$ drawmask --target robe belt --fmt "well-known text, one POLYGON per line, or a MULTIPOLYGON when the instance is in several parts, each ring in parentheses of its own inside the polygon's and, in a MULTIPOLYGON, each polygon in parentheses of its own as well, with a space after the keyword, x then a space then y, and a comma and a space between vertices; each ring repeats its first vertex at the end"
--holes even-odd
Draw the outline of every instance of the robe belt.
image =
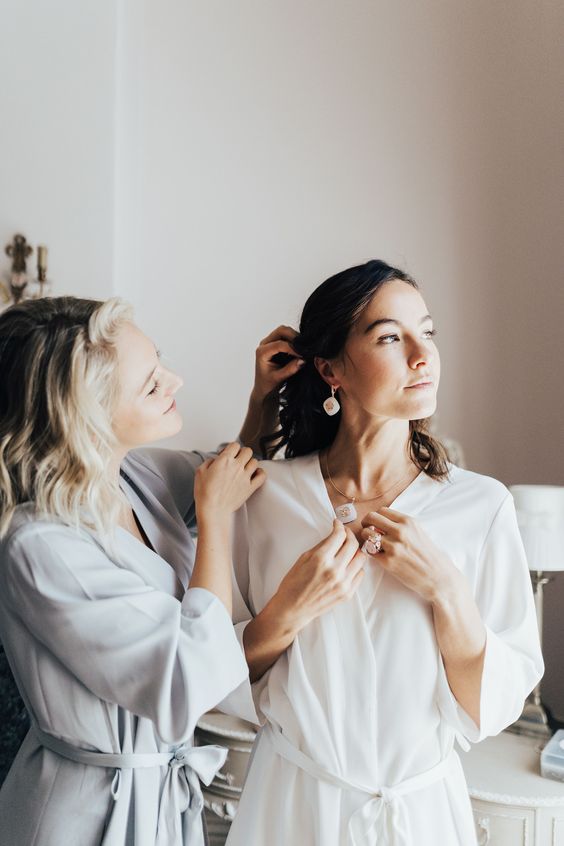
POLYGON ((200 832, 199 838, 190 838, 190 846, 205 846, 201 818, 204 802, 200 782, 209 785, 226 760, 228 750, 216 745, 198 746, 180 745, 167 752, 143 753, 107 753, 88 750, 75 746, 40 729, 37 725, 32 725, 33 732, 41 745, 58 755, 78 763, 98 767, 115 768, 116 772, 110 789, 115 802, 119 797, 121 782, 121 770, 126 769, 168 767, 160 799, 157 832, 155 846, 176 846, 184 843, 183 829, 180 817, 185 814, 187 827, 192 833, 200 832))
POLYGON ((444 779, 449 771, 453 750, 435 766, 403 781, 391 787, 372 788, 334 774, 305 754, 292 744, 277 726, 268 723, 263 730, 263 734, 268 738, 277 753, 286 760, 298 767, 314 778, 348 791, 354 790, 366 794, 370 798, 349 818, 347 843, 351 846, 412 846, 407 810, 402 797, 444 779))

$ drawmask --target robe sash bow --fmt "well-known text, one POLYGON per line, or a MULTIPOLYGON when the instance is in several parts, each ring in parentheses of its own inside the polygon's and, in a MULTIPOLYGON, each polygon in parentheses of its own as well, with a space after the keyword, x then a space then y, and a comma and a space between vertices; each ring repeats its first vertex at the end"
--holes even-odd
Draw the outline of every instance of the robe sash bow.
MULTIPOLYGON (((160 801, 155 846, 182 846, 186 841, 195 846, 204 846, 205 842, 201 818, 203 807, 203 800, 200 781, 208 786, 226 760, 227 749, 213 745, 194 747, 184 743, 168 752, 142 753, 105 753, 82 749, 43 731, 35 724, 32 729, 41 745, 60 756, 84 765, 112 768, 116 771, 111 787, 111 796, 118 803, 121 789, 122 770, 168 766, 160 801)), ((120 838, 116 829, 120 827, 120 816, 118 813, 115 823, 111 818, 101 846, 111 846, 118 842, 127 842, 120 838)))
POLYGON ((315 778, 345 790, 354 790, 368 795, 365 803, 353 813, 348 822, 348 846, 414 846, 410 830, 408 814, 403 797, 411 792, 421 789, 445 778, 448 773, 452 752, 430 769, 407 779, 391 787, 370 788, 332 773, 295 747, 283 734, 281 730, 269 723, 262 730, 279 755, 315 778))

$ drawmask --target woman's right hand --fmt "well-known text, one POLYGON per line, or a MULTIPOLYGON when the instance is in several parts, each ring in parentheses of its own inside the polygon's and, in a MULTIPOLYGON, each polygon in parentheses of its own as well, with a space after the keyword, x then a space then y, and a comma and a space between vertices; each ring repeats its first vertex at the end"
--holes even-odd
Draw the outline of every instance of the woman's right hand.
POLYGON ((251 682, 257 681, 289 647, 300 630, 311 621, 344 600, 350 599, 356 590, 364 574, 363 565, 367 559, 365 553, 361 550, 354 534, 336 519, 330 534, 313 548, 303 553, 283 578, 277 591, 265 606, 245 627, 243 641, 251 682))
POLYGON ((263 484, 266 478, 265 472, 259 468, 257 460, 253 458, 252 450, 235 442, 227 445, 219 455, 202 463, 196 472, 194 490, 197 518, 198 522, 208 517, 215 520, 230 516, 234 512, 263 484))
POLYGON ((313 548, 303 553, 282 580, 277 592, 271 601, 275 603, 277 611, 288 627, 297 632, 309 622, 344 600, 350 599, 357 589, 364 574, 363 566, 367 559, 366 555, 360 548, 354 533, 339 521, 335 520, 330 534, 313 548))

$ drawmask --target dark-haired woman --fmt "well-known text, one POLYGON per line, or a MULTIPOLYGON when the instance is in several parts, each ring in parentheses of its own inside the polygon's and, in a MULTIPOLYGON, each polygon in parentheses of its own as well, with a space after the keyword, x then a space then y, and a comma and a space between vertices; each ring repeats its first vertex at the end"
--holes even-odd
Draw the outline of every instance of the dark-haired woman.
POLYGON ((425 422, 435 410, 440 365, 432 319, 412 278, 380 261, 372 261, 329 278, 307 300, 294 346, 307 363, 283 388, 279 444, 285 445, 290 460, 267 462, 267 483, 241 511, 236 544, 238 595, 235 610, 254 685, 254 701, 242 715, 263 724, 228 846, 373 846, 472 846, 476 843, 472 815, 460 761, 452 746, 457 737, 463 746, 501 731, 519 715, 523 701, 543 672, 528 572, 510 494, 500 482, 450 465, 440 444, 429 435, 425 422))
MULTIPOLYGON (((182 422, 174 397, 183 380, 163 363, 153 342, 133 324, 129 307, 116 298, 101 302, 65 297, 24 302, 0 315, 0 634, 32 726, 0 791, 0 843, 4 846, 204 846, 200 779, 208 783, 226 758, 220 747, 192 747, 192 735, 197 719, 236 687, 247 685, 248 670, 231 622, 231 564, 229 532, 231 515, 265 479, 249 449, 232 442, 218 456, 140 447, 179 432, 182 422), (197 549, 193 540, 197 511, 199 535, 197 549)), ((270 364, 271 354, 291 352, 283 326, 266 339, 257 352, 257 379, 244 430, 251 442, 260 427, 264 400, 283 373, 270 364)), ((287 367, 294 371, 299 364, 295 356, 287 367)))

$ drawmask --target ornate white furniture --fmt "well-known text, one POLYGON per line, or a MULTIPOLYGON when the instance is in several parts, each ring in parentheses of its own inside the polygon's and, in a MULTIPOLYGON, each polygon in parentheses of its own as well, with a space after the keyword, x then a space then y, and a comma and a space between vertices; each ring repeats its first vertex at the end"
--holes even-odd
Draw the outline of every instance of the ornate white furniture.
POLYGON ((540 774, 540 752, 544 743, 532 738, 504 731, 499 736, 487 739, 473 746, 469 752, 460 754, 467 781, 473 808, 479 846, 564 846, 564 782, 543 778, 540 774))
MULTIPOLYGON (((479 846, 564 846, 564 783, 540 777, 540 753, 543 743, 530 737, 504 732, 498 736, 474 745, 469 752, 460 754, 467 780, 473 809, 479 846)), ((199 721, 196 733, 197 742, 201 744, 215 743, 229 748, 226 764, 211 785, 203 790, 210 846, 223 846, 232 820, 236 812, 250 753, 256 735, 254 727, 249 723, 211 711, 199 721)))
POLYGON ((252 748, 256 735, 256 729, 252 724, 234 717, 211 711, 203 716, 198 722, 195 734, 196 743, 200 745, 215 744, 228 748, 228 754, 224 766, 208 787, 203 787, 205 814, 210 846, 223 846, 227 837, 228 831, 236 812, 252 748))

